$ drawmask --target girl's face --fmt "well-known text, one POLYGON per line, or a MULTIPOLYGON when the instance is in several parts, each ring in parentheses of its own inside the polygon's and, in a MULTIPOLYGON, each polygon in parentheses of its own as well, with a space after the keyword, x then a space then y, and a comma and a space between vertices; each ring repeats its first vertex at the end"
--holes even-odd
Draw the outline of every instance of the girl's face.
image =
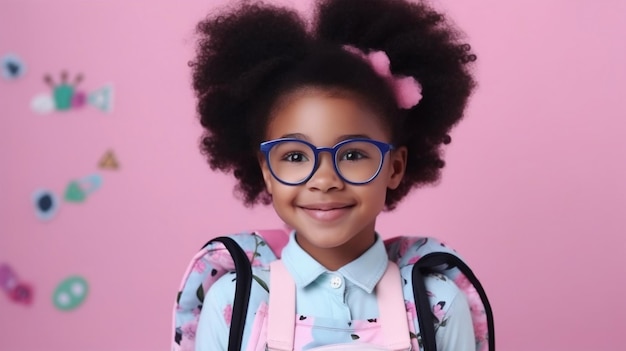
MULTIPOLYGON (((259 160, 268 192, 272 195, 273 206, 280 218, 296 231, 296 239, 301 247, 327 268, 335 270, 357 258, 373 244, 375 239, 374 231, 376 217, 384 207, 387 188, 397 188, 403 176, 406 162, 406 149, 402 147, 391 151, 384 156, 381 170, 377 177, 367 184, 355 185, 344 182, 335 171, 332 156, 327 152, 319 153, 319 165, 309 180, 299 185, 285 185, 272 176, 264 157, 259 160)), ((390 134, 380 119, 356 100, 345 97, 331 96, 320 91, 307 91, 293 96, 273 111, 266 133, 266 140, 289 137, 302 139, 318 147, 332 147, 343 140, 359 137, 390 143, 390 134)))

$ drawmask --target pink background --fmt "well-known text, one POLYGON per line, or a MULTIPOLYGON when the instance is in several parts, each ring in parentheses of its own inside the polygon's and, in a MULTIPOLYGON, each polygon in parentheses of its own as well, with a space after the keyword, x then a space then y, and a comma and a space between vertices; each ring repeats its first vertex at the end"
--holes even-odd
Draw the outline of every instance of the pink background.
MULTIPOLYGON (((33 284, 35 294, 32 306, 17 305, 0 292, 0 338, 3 350, 33 351, 44 350, 167 350, 170 342, 170 311, 186 263, 205 241, 217 235, 253 228, 270 228, 282 225, 269 208, 245 209, 231 194, 233 182, 226 175, 212 173, 197 150, 200 127, 196 121, 187 62, 193 56, 194 24, 219 3, 214 1, 153 1, 3 0, 0 12, 0 56, 16 52, 28 65, 28 73, 18 81, 0 81, 0 263, 9 263, 23 281, 33 284), (29 110, 33 96, 51 91, 42 81, 46 73, 58 80, 63 69, 86 76, 79 87, 89 92, 111 82, 115 89, 114 111, 107 114, 92 107, 40 115, 29 110), (37 188, 49 188, 61 198, 68 181, 96 173, 103 175, 103 186, 80 205, 61 201, 59 213, 49 223, 37 220, 30 197, 37 188), (90 281, 90 296, 80 308, 69 312, 58 312, 50 301, 59 281, 75 273, 90 281), (122 165, 119 171, 100 171, 96 165, 107 149, 113 149, 122 165)), ((626 344, 626 268, 626 184, 625 91, 626 75, 626 2, 618 0, 592 1, 555 0, 551 1, 437 1, 436 7, 447 10, 468 35, 479 58, 476 71, 480 86, 462 123, 453 133, 442 184, 416 192, 394 213, 381 216, 378 229, 387 236, 403 234, 428 234, 445 240, 464 254, 486 287, 496 313, 498 350, 619 350, 626 344)), ((294 1, 300 10, 309 9, 309 1, 294 1)))

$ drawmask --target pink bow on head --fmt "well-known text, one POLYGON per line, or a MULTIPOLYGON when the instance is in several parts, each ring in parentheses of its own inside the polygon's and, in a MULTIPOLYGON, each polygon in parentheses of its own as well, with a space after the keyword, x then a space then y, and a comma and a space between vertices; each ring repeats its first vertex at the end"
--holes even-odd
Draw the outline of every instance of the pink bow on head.
POLYGON ((367 55, 356 47, 349 45, 343 45, 344 49, 362 58, 367 61, 377 74, 387 80, 394 92, 398 106, 403 109, 410 109, 418 104, 422 97, 422 88, 418 81, 411 76, 393 75, 390 70, 390 59, 384 51, 370 51, 367 55))

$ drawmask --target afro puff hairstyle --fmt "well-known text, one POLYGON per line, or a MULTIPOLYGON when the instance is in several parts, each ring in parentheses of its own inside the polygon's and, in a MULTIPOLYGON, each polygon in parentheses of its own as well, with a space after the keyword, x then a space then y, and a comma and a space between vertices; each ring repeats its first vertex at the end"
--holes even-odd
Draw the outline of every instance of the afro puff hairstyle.
POLYGON ((267 193, 258 161, 259 143, 263 141, 272 108, 286 94, 305 87, 345 91, 360 97, 381 114, 392 135, 392 144, 408 148, 405 175, 398 188, 387 192, 385 210, 392 210, 412 188, 436 182, 444 165, 441 146, 450 142, 449 131, 461 119, 469 97, 475 85, 470 68, 476 58, 469 45, 460 41, 461 33, 440 14, 424 3, 413 3, 408 0, 319 0, 310 27, 294 10, 256 2, 244 2, 201 21, 196 28, 199 36, 195 59, 190 62, 199 118, 204 130, 201 143, 201 149, 212 169, 233 173, 238 182, 236 190, 246 205, 271 204, 271 196, 267 193), (344 44, 354 46, 363 51, 382 50, 389 56, 392 74, 414 77, 422 86, 422 99, 418 105, 404 111, 397 107, 392 91, 365 61, 343 49, 344 44))

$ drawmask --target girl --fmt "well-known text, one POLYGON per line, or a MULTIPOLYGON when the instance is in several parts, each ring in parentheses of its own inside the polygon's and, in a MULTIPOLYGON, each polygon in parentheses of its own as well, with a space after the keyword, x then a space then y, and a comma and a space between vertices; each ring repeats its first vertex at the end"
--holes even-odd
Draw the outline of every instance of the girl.
MULTIPOLYGON (((474 84, 469 67, 476 58, 468 45, 458 41, 459 33, 442 16, 427 5, 400 0, 320 0, 311 25, 290 9, 248 2, 202 21, 198 26, 200 39, 195 60, 191 64, 200 120, 206 130, 201 146, 212 168, 233 173, 238 182, 237 189, 245 204, 272 204, 277 214, 293 230, 281 260, 296 286, 295 350, 310 350, 322 346, 348 343, 385 344, 377 318, 380 312, 374 288, 383 277, 388 259, 381 237, 375 230, 376 217, 383 210, 393 210, 411 189, 437 181, 444 163, 441 157, 442 144, 450 143, 449 130, 460 120, 474 84)), ((476 349, 468 300, 450 280, 434 275, 425 279, 437 321, 436 338, 438 350, 459 351, 476 349)), ((235 281, 230 274, 216 281, 207 293, 196 333, 196 349, 204 351, 227 350, 235 281)), ((269 298, 268 290, 282 288, 271 284, 267 269, 253 268, 258 284, 253 284, 243 340, 242 350, 265 350, 267 335, 264 322, 269 298)), ((407 301, 410 330, 417 329, 411 302, 407 301)), ((414 334, 413 349, 421 347, 414 334)))

